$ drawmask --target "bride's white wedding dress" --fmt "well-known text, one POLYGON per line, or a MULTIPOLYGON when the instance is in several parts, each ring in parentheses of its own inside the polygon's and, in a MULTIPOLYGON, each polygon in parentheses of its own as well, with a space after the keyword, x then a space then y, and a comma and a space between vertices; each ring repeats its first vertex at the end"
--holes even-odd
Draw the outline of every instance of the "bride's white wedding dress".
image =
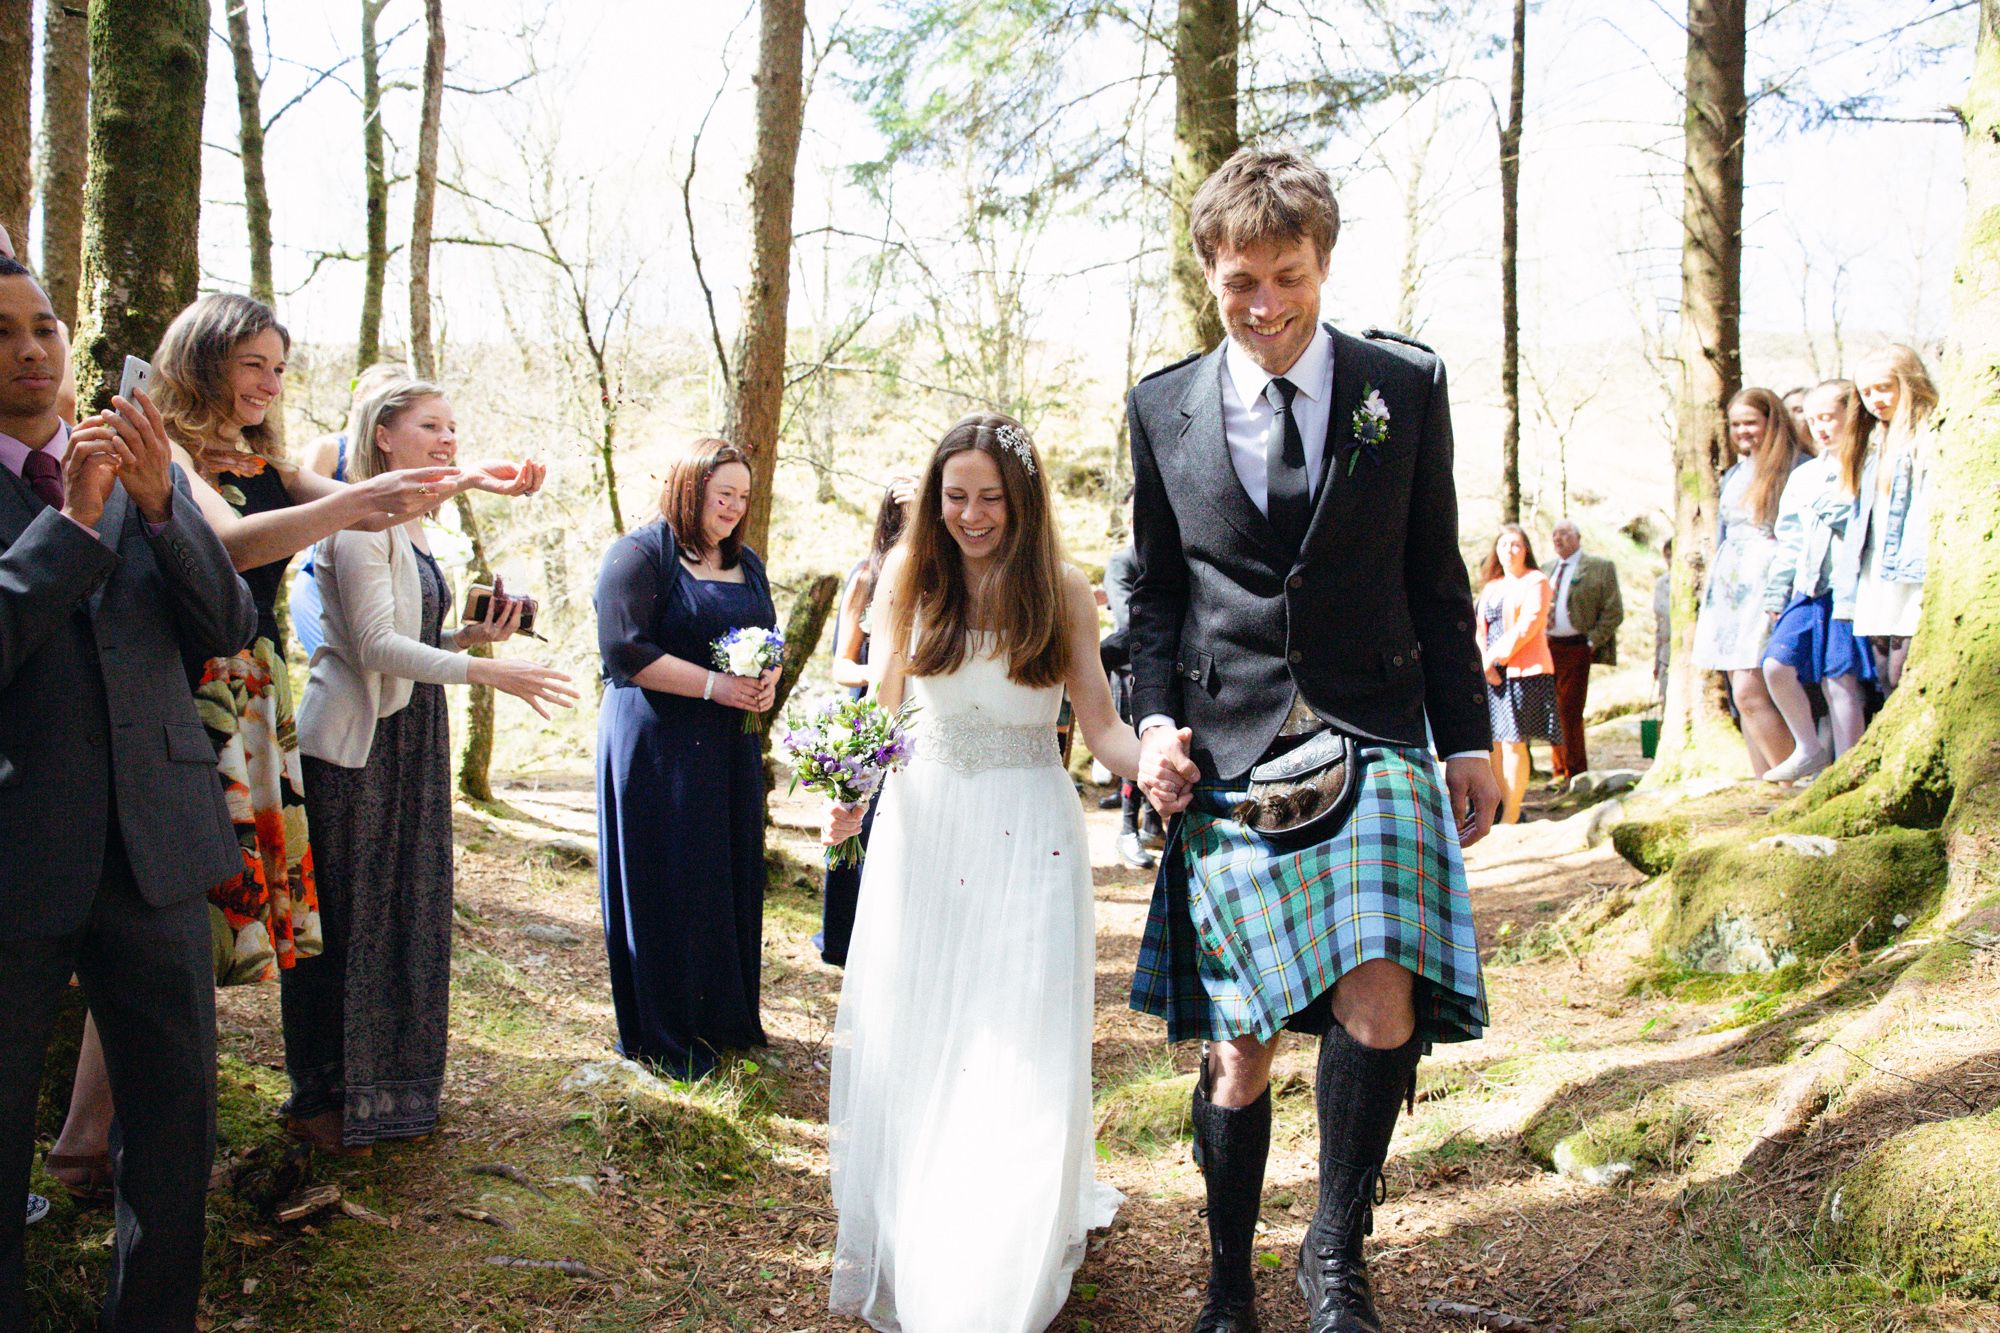
POLYGON ((974 636, 966 664, 948 676, 910 679, 918 709, 916 757, 884 788, 872 832, 835 1032, 830 1107, 832 1191, 839 1218, 830 1307, 891 1333, 1041 1333, 1064 1304, 1090 1228, 1107 1226, 1123 1196, 1095 1181, 1090 1062, 1095 961, 1092 884, 1082 811, 1054 743, 1061 688, 1032 689, 1011 681, 986 636, 974 636))

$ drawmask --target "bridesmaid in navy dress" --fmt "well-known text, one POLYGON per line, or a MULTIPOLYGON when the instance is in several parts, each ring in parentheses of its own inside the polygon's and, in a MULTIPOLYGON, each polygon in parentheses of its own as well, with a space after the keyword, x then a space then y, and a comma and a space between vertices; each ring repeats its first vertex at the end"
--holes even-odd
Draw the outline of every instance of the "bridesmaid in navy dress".
POLYGON ((751 475, 744 451, 718 439, 694 443, 669 469, 659 518, 619 539, 605 557, 595 598, 605 690, 600 707, 598 781, 601 893, 620 1053, 656 1064, 674 1078, 697 1079, 712 1070, 721 1051, 765 1045, 759 1008, 765 817, 761 738, 742 729, 743 713, 770 709, 778 672, 742 678, 711 668, 711 643, 733 627, 776 625, 763 563, 736 535, 749 503, 751 475))

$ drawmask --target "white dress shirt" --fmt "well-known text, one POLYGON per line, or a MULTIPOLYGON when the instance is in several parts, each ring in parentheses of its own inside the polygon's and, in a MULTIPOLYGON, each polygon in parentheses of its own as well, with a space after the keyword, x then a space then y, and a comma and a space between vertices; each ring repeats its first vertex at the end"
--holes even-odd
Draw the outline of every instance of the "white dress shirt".
POLYGON ((1580 634, 1571 621, 1568 602, 1571 583, 1580 565, 1581 552, 1560 560, 1554 570, 1548 572, 1553 590, 1553 604, 1549 633, 1556 636, 1575 637, 1580 634))
MULTIPOLYGON (((1274 375, 1261 368, 1233 337, 1225 347, 1222 380, 1222 407, 1225 436, 1238 479, 1254 505, 1268 517, 1267 439, 1276 410, 1264 394, 1274 375)), ((1333 345, 1324 325, 1318 325, 1308 345, 1284 375, 1297 389, 1291 409, 1302 438, 1310 495, 1316 499, 1329 428, 1333 379, 1333 345)))

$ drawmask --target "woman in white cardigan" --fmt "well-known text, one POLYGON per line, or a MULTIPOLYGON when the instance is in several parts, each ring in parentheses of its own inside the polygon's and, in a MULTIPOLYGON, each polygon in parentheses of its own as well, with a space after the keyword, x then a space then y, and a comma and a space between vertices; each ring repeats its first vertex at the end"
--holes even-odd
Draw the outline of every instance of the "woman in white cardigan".
MULTIPOLYGON (((342 532, 320 543, 315 561, 323 598, 323 642, 314 655, 297 721, 319 884, 324 951, 283 973, 282 1008, 291 1096, 286 1109, 292 1132, 325 1151, 364 1152, 378 1139, 422 1139, 436 1124, 446 1058, 453 886, 450 754, 444 685, 485 684, 521 697, 546 718, 546 705, 569 706, 577 696, 568 676, 530 660, 468 657, 458 650, 507 638, 518 628, 519 606, 448 633, 442 628, 452 597, 416 519, 381 533, 342 532)), ((350 466, 358 479, 398 469, 442 465, 457 456, 451 405, 432 383, 404 382, 382 389, 363 406, 350 466)))

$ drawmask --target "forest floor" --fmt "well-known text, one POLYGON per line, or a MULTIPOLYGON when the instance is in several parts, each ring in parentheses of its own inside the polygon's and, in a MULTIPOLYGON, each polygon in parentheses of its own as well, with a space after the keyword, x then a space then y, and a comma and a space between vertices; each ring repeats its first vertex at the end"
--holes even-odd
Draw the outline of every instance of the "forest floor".
MULTIPOLYGON (((823 1313, 835 1222, 826 1191, 827 1048, 841 975, 817 960, 817 852, 804 799, 775 800, 763 1001, 771 1045, 694 1087, 630 1081, 609 1050, 613 1026, 589 848, 594 822, 588 778, 547 774, 507 784, 499 816, 461 806, 451 1061, 444 1122, 431 1141, 336 1163, 288 1152, 273 1116, 284 1089, 275 987, 224 991, 220 1186, 214 1194, 204 1327, 213 1330, 820 1330, 858 1328, 823 1313), (337 1185, 342 1203, 289 1224, 259 1205, 307 1184, 337 1185)), ((1666 966, 1647 944, 1648 891, 1608 847, 1588 848, 1578 819, 1539 818, 1498 831, 1469 858, 1494 1024, 1484 1041, 1439 1049, 1424 1065, 1419 1102, 1398 1133, 1371 1250, 1385 1316, 1404 1333, 1480 1326, 1426 1306, 1442 1301, 1514 1315, 1523 1330, 2000 1330, 2000 1307, 1898 1288, 1894 1275, 1839 1269, 1817 1260, 1816 1224, 1833 1174, 1898 1128, 2000 1105, 2000 952, 1985 947, 1931 993, 1922 1021, 1867 1058, 1869 1072, 1768 1177, 1740 1180, 1736 1168, 1787 1062, 1887 985, 1890 972, 1867 955, 1760 977, 1695 977, 1666 966), (1523 1127, 1574 1106, 1578 1116, 1667 1095, 1670 1133, 1637 1174, 1603 1187, 1545 1170, 1523 1151, 1523 1127)), ((1094 1236, 1057 1333, 1178 1333, 1192 1316, 1205 1268, 1200 1184, 1184 1138, 1194 1048, 1168 1050, 1159 1025, 1124 1004, 1151 885, 1114 858, 1115 820, 1086 789, 1098 906, 1097 1078, 1101 1173, 1129 1197, 1112 1229, 1094 1236)), ((1277 1116, 1258 1259, 1265 1323, 1276 1331, 1304 1324, 1291 1266, 1313 1201, 1311 1047, 1292 1038, 1276 1065, 1277 1116)), ((91 1327, 112 1218, 58 1199, 55 1215, 28 1234, 30 1291, 51 1328, 91 1327)), ((1599 728, 1600 764, 1636 763, 1635 723, 1599 728)), ((1769 808, 1771 796, 1746 788, 1746 809, 1769 808)))

